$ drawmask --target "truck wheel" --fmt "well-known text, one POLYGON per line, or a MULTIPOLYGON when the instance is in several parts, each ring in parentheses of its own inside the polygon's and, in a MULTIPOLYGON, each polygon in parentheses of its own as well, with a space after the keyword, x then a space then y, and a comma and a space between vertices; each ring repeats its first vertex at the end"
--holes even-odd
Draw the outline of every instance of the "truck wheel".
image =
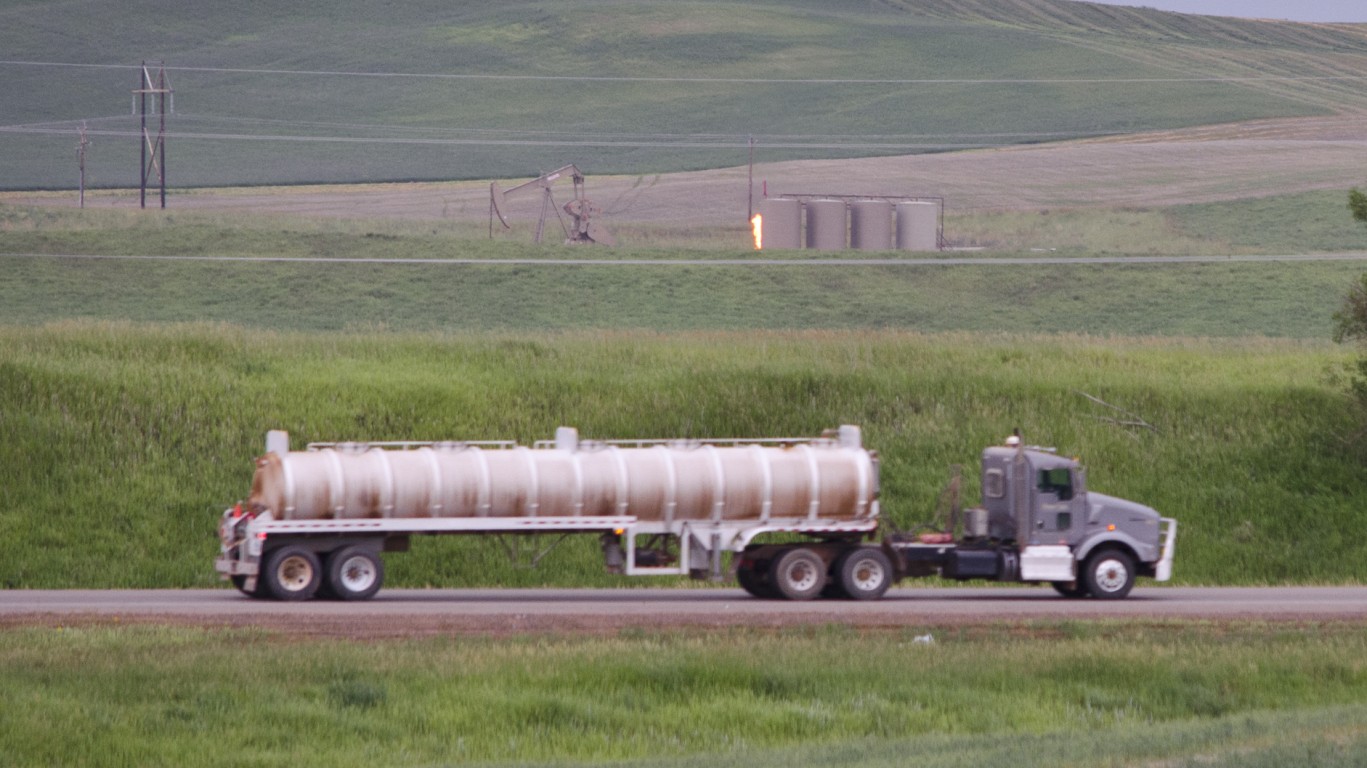
POLYGON ((1072 582, 1051 582, 1051 585, 1058 594, 1066 598, 1074 599, 1087 597, 1089 594, 1081 580, 1072 582))
POLYGON ((1126 597, 1134 586, 1135 578, 1135 567, 1132 558, 1123 551, 1116 549, 1105 549, 1089 556, 1081 581, 1091 595, 1099 599, 1120 599, 1126 597))
POLYGON ((778 596, 776 592, 768 582, 768 572, 771 561, 742 556, 736 574, 739 585, 749 594, 757 598, 766 599, 772 599, 778 596))
POLYGON ((891 562, 882 550, 870 547, 861 547, 852 550, 841 557, 838 563, 836 572, 843 595, 855 600, 868 600, 880 598, 891 585, 894 578, 891 562))
POLYGON ((331 553, 326 559, 326 591, 329 597, 345 601, 353 601, 369 599, 379 591, 383 580, 383 564, 378 555, 371 549, 359 546, 349 546, 331 553))
POLYGON ((783 551, 773 562, 770 569, 770 581, 780 597, 792 600, 810 600, 820 594, 827 580, 826 565, 818 555, 806 547, 796 547, 783 551))
POLYGON ((272 551, 265 559, 259 578, 264 580, 265 593, 277 599, 287 601, 301 601, 311 599, 318 590, 321 580, 321 566, 317 555, 307 548, 297 545, 288 545, 272 551))

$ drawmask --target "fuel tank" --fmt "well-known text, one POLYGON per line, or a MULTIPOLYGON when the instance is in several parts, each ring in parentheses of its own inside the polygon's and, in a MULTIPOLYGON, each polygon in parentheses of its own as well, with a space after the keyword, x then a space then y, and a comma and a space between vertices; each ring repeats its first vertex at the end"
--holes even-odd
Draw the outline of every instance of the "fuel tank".
POLYGON ((878 467, 876 454, 863 448, 859 427, 846 425, 819 438, 697 441, 690 440, 581 442, 573 428, 560 428, 555 439, 533 445, 444 443, 368 444, 358 443, 317 444, 304 451, 289 451, 279 445, 258 460, 247 507, 258 514, 268 510, 276 519, 357 519, 361 518, 634 516, 643 521, 696 521, 862 520, 877 517, 878 467))

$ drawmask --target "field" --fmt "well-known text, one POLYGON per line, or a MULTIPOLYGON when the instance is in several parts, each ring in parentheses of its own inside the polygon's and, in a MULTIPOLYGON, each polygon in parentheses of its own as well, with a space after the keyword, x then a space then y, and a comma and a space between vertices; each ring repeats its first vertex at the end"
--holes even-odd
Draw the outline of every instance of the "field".
MULTIPOLYGON (((1364 183, 1359 161, 1367 144, 1367 121, 1337 117, 1247 124, 1015 148, 883 158, 757 162, 752 200, 748 195, 746 167, 622 176, 589 174, 585 191, 605 212, 601 220, 625 248, 672 252, 682 249, 738 253, 753 248, 746 212, 764 196, 803 193, 930 196, 944 199, 946 240, 951 247, 983 247, 996 251, 1048 250, 1124 254, 1222 254, 1362 250, 1367 234, 1346 215, 1346 189, 1364 183)), ((168 215, 183 223, 277 233, 303 229, 299 234, 401 234, 459 238, 437 250, 446 254, 482 253, 490 234, 488 182, 422 183, 172 190, 168 215)), ((85 219, 58 215, 78 205, 75 192, 0 192, 0 245, 5 251, 143 253, 206 252, 206 245, 168 243, 156 232, 165 222, 150 211, 137 216, 138 192, 124 189, 87 193, 85 219), (55 233, 69 227, 84 230, 88 241, 59 240, 55 233)), ((495 227, 494 241, 527 245, 540 212, 541 196, 531 191, 507 199, 511 231, 495 227)), ((390 244, 389 254, 420 255, 430 250, 411 240, 390 244)), ((254 253, 291 255, 288 245, 261 240, 254 253)), ((337 246, 335 240, 318 239, 310 253, 337 246)), ((560 203, 571 194, 567 181, 554 191, 560 203)), ((560 241, 560 226, 552 218, 550 242, 560 241)))
POLYGON ((759 766, 960 766, 969 764, 1155 766, 1355 766, 1367 759, 1365 635, 1352 625, 1162 624, 1130 623, 916 626, 865 635, 836 625, 775 632, 739 629, 709 633, 632 633, 603 637, 440 638, 425 640, 312 644, 261 632, 101 626, 32 628, 0 633, 0 689, 14 705, 0 721, 0 759, 13 764, 234 766, 238 765, 365 766, 376 764, 530 766, 639 765, 669 768, 737 763, 759 766))
MULTIPOLYGON (((1175 583, 1191 585, 1361 584, 1367 418, 1343 391, 1355 350, 1330 344, 1333 310, 1362 271, 1367 232, 1346 214, 1346 189, 1365 183, 1367 28, 1205 18, 1055 0, 768 0, 359 3, 354 0, 215 5, 0 2, 0 483, 0 588, 223 588, 211 569, 219 512, 246 494, 266 429, 288 429, 296 448, 311 440, 540 439, 569 424, 588 438, 808 435, 853 422, 881 456, 883 514, 901 528, 933 527, 953 466, 963 467, 965 503, 978 499, 977 453, 1013 430, 1083 460, 1090 488, 1146 503, 1181 521, 1175 583), (857 253, 753 252, 747 208, 767 192, 942 197, 948 244, 976 263, 856 266, 857 253), (512 230, 489 232, 489 179, 511 185, 574 161, 621 248, 577 248, 529 243, 541 201, 533 189, 508 199, 512 230), (142 59, 165 59, 176 96, 168 154, 169 210, 137 210, 138 139, 128 100, 142 59), (76 130, 89 125, 87 209, 76 210, 76 130), (1214 258, 1202 263, 1067 263, 1093 256, 1214 258), (1241 258, 1311 253, 1337 259, 1257 262, 1241 258), (642 262, 611 266, 556 263, 588 257, 642 262)), ((0 628, 0 763, 19 765, 178 765, 903 766, 1345 767, 1367 764, 1367 638, 1362 622, 994 621, 855 628, 833 611, 831 623, 808 627, 601 631, 590 633, 313 637, 285 626, 230 629, 26 616, 0 628)), ((407 587, 666 586, 684 581, 606 576, 595 540, 571 541, 531 570, 488 541, 445 536, 386 557, 388 584, 407 587)))
POLYGON ((1367 34, 1357 27, 1222 20, 1053 0, 906 0, 881 4, 808 0, 674 3, 534 2, 509 4, 414 2, 378 10, 357 0, 313 0, 277 7, 194 9, 159 2, 125 8, 84 0, 58 5, 12 2, 0 5, 0 46, 5 53, 6 107, 0 122, 0 186, 11 189, 74 188, 77 130, 83 121, 93 142, 86 156, 89 183, 102 188, 138 185, 140 125, 130 114, 130 91, 140 83, 142 60, 165 61, 174 91, 166 176, 173 187, 531 177, 572 161, 593 174, 650 174, 743 165, 753 136, 759 162, 916 154, 982 146, 995 147, 1257 120, 1355 114, 1366 102, 1355 82, 1335 77, 1362 70, 1367 34), (148 34, 146 16, 155 17, 160 34, 148 34))

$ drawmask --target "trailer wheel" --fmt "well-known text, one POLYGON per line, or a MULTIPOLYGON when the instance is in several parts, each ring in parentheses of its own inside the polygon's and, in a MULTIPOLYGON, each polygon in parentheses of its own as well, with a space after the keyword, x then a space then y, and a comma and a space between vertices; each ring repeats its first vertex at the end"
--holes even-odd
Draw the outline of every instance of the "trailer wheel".
POLYGON ((321 566, 317 555, 305 547, 297 545, 287 545, 271 552, 266 558, 259 578, 264 580, 265 593, 277 599, 287 601, 301 601, 310 599, 317 593, 321 580, 321 566))
POLYGON ((772 599, 778 596, 776 592, 768 581, 768 573, 772 562, 767 559, 753 558, 747 555, 742 555, 737 567, 736 574, 738 585, 753 597, 764 599, 772 599))
POLYGON ((1128 595, 1135 583, 1135 566, 1132 558, 1121 550, 1108 548, 1100 551, 1089 557, 1081 581, 1091 595, 1099 599, 1121 599, 1128 595))
POLYGON ((870 600, 880 598, 891 585, 894 577, 891 561, 882 550, 870 547, 859 547, 843 555, 838 562, 836 572, 842 595, 855 600, 870 600))
POLYGON ((374 596, 380 589, 383 579, 383 564, 378 555, 371 549, 359 546, 349 546, 331 553, 326 559, 326 591, 329 597, 345 601, 365 600, 374 596))
POLYGON ((770 582, 779 595, 790 600, 810 600, 820 594, 827 580, 827 567, 820 556, 807 547, 795 547, 783 551, 773 562, 770 569, 770 582))

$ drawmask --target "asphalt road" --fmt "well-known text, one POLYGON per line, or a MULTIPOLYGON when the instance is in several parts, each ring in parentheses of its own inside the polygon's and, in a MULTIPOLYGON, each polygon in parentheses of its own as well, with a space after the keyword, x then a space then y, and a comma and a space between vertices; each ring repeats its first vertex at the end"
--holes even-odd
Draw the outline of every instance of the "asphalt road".
POLYGON ((1048 588, 1024 587, 989 588, 894 588, 881 601, 863 602, 828 600, 801 602, 757 600, 736 589, 613 589, 385 590, 371 601, 356 603, 321 601, 289 603, 249 599, 231 590, 0 590, 0 626, 79 622, 160 622, 216 626, 254 626, 335 635, 514 632, 519 631, 613 631, 629 627, 756 625, 779 626, 838 623, 860 626, 902 626, 1008 620, 1125 618, 1299 621, 1347 620, 1367 622, 1367 587, 1174 588, 1141 586, 1123 601, 1065 600, 1048 588))

